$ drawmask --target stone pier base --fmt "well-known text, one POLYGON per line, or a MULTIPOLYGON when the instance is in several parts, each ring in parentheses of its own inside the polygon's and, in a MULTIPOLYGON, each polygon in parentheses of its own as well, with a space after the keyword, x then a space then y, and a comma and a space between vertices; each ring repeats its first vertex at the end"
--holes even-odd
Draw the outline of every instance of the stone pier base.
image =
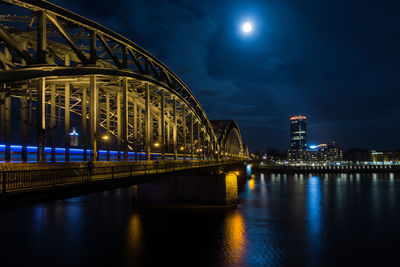
POLYGON ((241 172, 235 171, 230 171, 226 173, 216 174, 181 175, 159 180, 137 185, 134 186, 134 202, 139 205, 142 204, 162 204, 173 205, 177 204, 231 206, 237 205, 239 189, 238 184, 238 177, 245 175, 241 172))

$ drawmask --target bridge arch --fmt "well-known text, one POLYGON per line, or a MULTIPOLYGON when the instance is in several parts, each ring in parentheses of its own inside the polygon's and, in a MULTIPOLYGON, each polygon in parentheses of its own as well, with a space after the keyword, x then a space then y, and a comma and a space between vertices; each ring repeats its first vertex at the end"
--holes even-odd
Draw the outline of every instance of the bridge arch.
POLYGON ((243 143, 239 127, 236 121, 232 120, 212 120, 211 123, 213 125, 214 131, 216 134, 218 145, 220 149, 220 155, 223 157, 247 157, 248 155, 247 147, 243 145, 243 143))
MULTIPOLYGON (((135 159, 143 153, 147 159, 151 159, 151 154, 159 155, 163 159, 169 157, 176 159, 214 159, 219 145, 214 129, 203 108, 188 87, 164 64, 151 54, 128 39, 95 22, 46 1, 22 0, 2 0, 5 15, 0 15, 0 71, 1 101, 0 106, 1 138, 6 144, 6 161, 10 160, 11 129, 19 129, 23 149, 22 160, 26 161, 26 149, 28 145, 36 144, 38 161, 45 161, 45 146, 51 146, 51 161, 55 161, 55 147, 65 144, 65 160, 69 160, 71 127, 79 128, 81 145, 85 161, 89 150, 91 160, 99 160, 99 149, 109 150, 110 142, 114 150, 118 151, 118 158, 129 159, 129 152, 133 152, 135 159), (18 114, 11 113, 16 107, 20 109, 18 114), (111 137, 108 143, 101 139, 111 137), (30 137, 27 132, 35 132, 30 137)), ((107 153, 107 160, 111 156, 107 153)))

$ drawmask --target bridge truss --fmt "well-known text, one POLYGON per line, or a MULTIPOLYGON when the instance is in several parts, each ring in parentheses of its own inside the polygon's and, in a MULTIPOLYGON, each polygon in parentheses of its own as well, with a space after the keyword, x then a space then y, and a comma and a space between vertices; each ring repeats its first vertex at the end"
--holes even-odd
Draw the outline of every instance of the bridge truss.
POLYGON ((166 66, 151 54, 128 39, 110 30, 99 24, 46 1, 28 0, 2 0, 0 19, 0 106, 1 138, 5 144, 5 161, 11 161, 11 143, 16 140, 22 143, 22 161, 27 161, 27 146, 37 144, 37 162, 45 161, 45 146, 51 147, 51 162, 56 160, 56 147, 61 145, 65 147, 65 161, 69 161, 71 144, 71 127, 78 128, 80 136, 80 145, 83 149, 83 160, 99 160, 99 149, 107 150, 107 160, 110 159, 110 148, 117 149, 119 160, 127 160, 129 151, 135 152, 135 160, 142 151, 148 161, 153 153, 158 153, 163 160, 168 155, 175 159, 213 159, 223 157, 241 158, 247 156, 238 127, 232 127, 232 122, 217 133, 202 107, 188 87, 166 66))

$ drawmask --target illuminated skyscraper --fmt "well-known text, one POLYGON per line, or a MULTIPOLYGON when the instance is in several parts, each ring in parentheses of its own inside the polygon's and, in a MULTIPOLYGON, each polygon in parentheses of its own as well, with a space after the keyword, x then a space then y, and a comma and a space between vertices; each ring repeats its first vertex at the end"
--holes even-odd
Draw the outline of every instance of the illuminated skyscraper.
POLYGON ((294 116, 290 118, 291 131, 291 136, 290 149, 293 150, 305 150, 307 146, 306 137, 306 116, 300 115, 296 116, 294 116))

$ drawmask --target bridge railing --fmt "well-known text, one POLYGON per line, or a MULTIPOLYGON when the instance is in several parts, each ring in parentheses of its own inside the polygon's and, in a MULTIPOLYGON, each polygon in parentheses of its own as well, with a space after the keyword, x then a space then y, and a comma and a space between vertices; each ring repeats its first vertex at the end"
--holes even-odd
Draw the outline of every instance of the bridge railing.
POLYGON ((61 168, 33 170, 22 170, 4 171, 0 172, 1 178, 0 191, 0 195, 4 195, 8 193, 12 193, 30 191, 41 189, 46 189, 54 187, 65 186, 75 184, 83 184, 98 181, 124 178, 142 175, 164 173, 196 168, 217 166, 227 163, 222 161, 205 162, 199 161, 194 162, 162 162, 150 164, 134 165, 105 166, 91 167, 89 164, 87 167, 61 168))

